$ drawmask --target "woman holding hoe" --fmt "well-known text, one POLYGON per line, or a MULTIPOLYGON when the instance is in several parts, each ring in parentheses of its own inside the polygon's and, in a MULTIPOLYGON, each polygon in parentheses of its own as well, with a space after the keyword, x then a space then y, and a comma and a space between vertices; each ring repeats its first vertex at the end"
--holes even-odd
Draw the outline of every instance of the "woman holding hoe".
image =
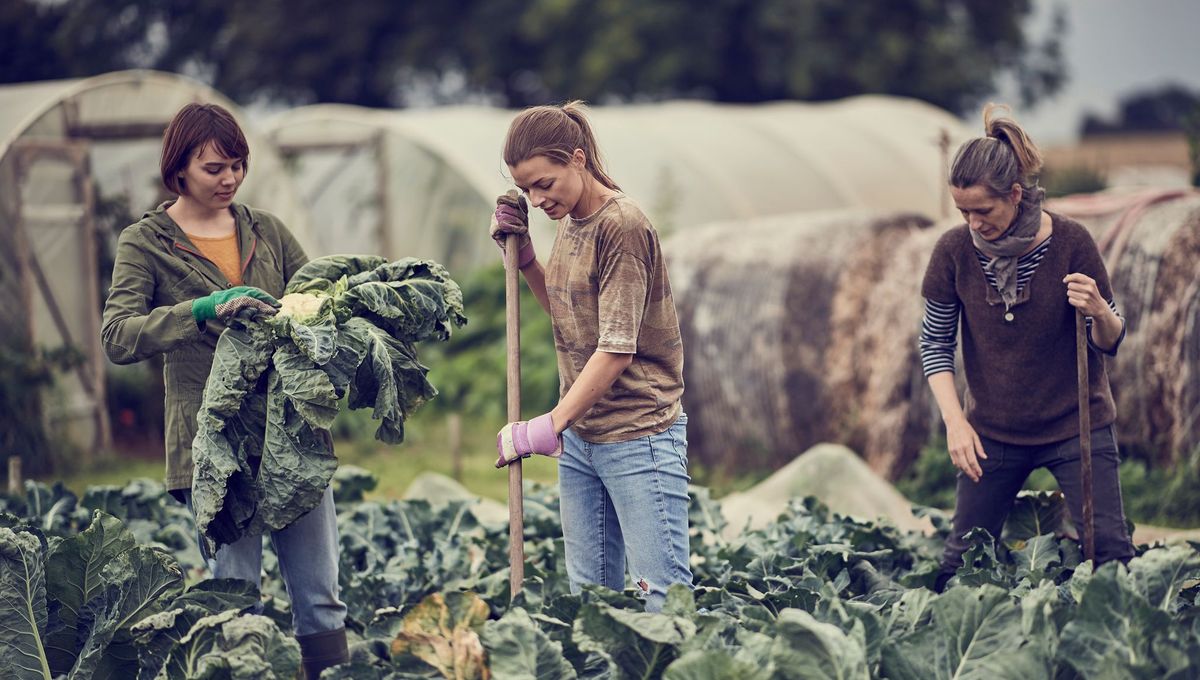
POLYGON ((952 533, 948 536, 935 589, 941 591, 962 564, 966 533, 978 526, 998 537, 1016 495, 1033 469, 1045 466, 1054 475, 1067 500, 1074 521, 1083 535, 1082 485, 1075 341, 1075 314, 1078 309, 1088 318, 1088 385, 1094 477, 1096 561, 1127 560, 1134 554, 1124 517, 1118 474, 1118 452, 1114 429, 1115 408, 1101 353, 1115 355, 1126 328, 1116 309, 1107 271, 1091 235, 1078 223, 1042 209, 1043 191, 1035 181, 1042 162, 1036 146, 1014 121, 997 116, 997 106, 984 108, 985 136, 968 141, 957 151, 949 177, 952 196, 966 223, 943 234, 932 253, 921 289, 926 305, 920 343, 923 368, 945 423, 949 454, 959 471, 952 533), (960 323, 968 395, 964 409, 954 384, 955 354, 960 323))
MULTIPOLYGON (((164 203, 124 230, 119 239, 110 292, 104 309, 102 340, 110 361, 129 364, 165 353, 166 488, 191 508, 191 447, 205 384, 211 369, 215 345, 227 321, 237 314, 274 314, 287 281, 308 259, 290 231, 273 215, 233 201, 248 169, 249 151, 245 136, 230 113, 218 105, 192 103, 179 110, 165 131, 160 168, 163 185, 178 198, 164 203)), ((328 489, 319 506, 271 537, 292 607, 294 631, 300 645, 305 678, 316 678, 324 668, 348 660, 344 621, 347 607, 338 598, 338 538, 332 492, 328 489)), ((215 578, 236 578, 261 584, 262 536, 249 535, 218 550, 215 556, 206 555, 215 578)))
POLYGON ((546 264, 538 260, 529 237, 526 202, 514 192, 498 198, 490 234, 502 245, 508 233, 520 234, 519 268, 540 305, 551 316, 560 380, 560 400, 553 410, 532 420, 507 424, 498 435, 498 468, 534 453, 558 458, 561 512, 568 574, 573 593, 589 582, 618 590, 624 588, 626 567, 651 611, 661 610, 669 584, 691 584, 688 544, 686 422, 681 406, 683 353, 679 327, 657 233, 639 208, 606 173, 582 103, 533 107, 516 116, 509 129, 502 156, 516 185, 527 195, 530 204, 558 222, 555 243, 546 264))

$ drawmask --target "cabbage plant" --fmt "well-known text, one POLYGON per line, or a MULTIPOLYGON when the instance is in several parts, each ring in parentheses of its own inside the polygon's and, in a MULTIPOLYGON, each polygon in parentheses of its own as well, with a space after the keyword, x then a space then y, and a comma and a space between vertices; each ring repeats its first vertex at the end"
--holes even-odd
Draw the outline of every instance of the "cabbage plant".
POLYGON ((414 343, 448 339, 453 328, 466 323, 460 287, 439 263, 411 258, 389 262, 381 257, 340 255, 315 259, 300 269, 288 284, 280 312, 274 317, 237 319, 220 337, 205 390, 193 446, 193 503, 199 528, 212 549, 235 541, 243 535, 282 528, 317 506, 338 464, 328 432, 343 403, 350 408, 372 408, 372 417, 380 422, 375 438, 388 443, 402 442, 407 415, 438 393, 426 378, 428 369, 419 363, 414 343))

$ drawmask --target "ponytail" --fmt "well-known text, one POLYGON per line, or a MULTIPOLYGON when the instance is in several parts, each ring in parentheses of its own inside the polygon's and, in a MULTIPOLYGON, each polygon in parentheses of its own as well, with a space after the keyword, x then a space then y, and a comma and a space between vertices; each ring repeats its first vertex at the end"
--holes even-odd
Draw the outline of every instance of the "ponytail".
POLYGON ((582 150, 585 156, 585 167, 595 179, 608 188, 619 192, 619 187, 608 175, 604 168, 603 160, 586 114, 586 106, 582 101, 574 100, 560 106, 539 106, 526 109, 515 118, 509 128, 503 152, 503 159, 508 166, 512 167, 532 157, 544 156, 562 165, 569 163, 576 148, 582 150))
POLYGON ((1001 116, 998 112, 1002 110, 1008 110, 1006 106, 990 103, 983 110, 985 128, 987 136, 1004 142, 1014 153, 1022 177, 1027 178, 1038 175, 1042 167, 1043 159, 1038 149, 1026 132, 1011 118, 1001 116))
POLYGON ((960 147, 953 161, 949 180, 951 185, 960 188, 978 185, 986 186, 993 195, 1001 196, 1007 195, 1014 184, 1020 184, 1027 193, 1037 186, 1037 177, 1042 167, 1042 156, 1030 137, 1013 119, 998 114, 1007 107, 995 104, 989 104, 982 109, 986 136, 969 140, 960 147))

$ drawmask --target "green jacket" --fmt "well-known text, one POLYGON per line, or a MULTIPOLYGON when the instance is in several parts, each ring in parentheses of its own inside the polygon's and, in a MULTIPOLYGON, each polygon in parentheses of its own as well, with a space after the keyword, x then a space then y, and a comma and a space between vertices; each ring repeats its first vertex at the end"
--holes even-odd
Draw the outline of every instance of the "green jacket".
MULTIPOLYGON (((196 417, 213 360, 214 347, 224 325, 214 321, 201 328, 194 320, 191 311, 192 300, 232 285, 215 264, 204 257, 166 212, 172 200, 145 214, 140 221, 124 229, 119 238, 109 295, 105 304, 101 334, 107 357, 116 364, 130 364, 164 353, 166 485, 169 490, 189 489, 192 481, 192 443, 196 430, 196 417)), ((269 213, 236 203, 231 206, 236 220, 244 285, 255 286, 276 297, 282 297, 287 280, 308 260, 301 247, 281 221, 269 213)))

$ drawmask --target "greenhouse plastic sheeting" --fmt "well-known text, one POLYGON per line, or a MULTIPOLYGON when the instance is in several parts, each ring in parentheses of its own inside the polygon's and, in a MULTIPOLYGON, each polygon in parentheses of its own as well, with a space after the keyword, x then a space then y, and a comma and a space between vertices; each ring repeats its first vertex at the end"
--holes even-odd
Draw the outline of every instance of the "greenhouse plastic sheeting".
POLYGON ((20 293, 21 304, 5 306, 0 318, 5 335, 30 338, 36 346, 55 348, 71 343, 87 357, 85 368, 62 376, 47 403, 50 421, 65 421, 70 438, 88 449, 105 443, 98 438, 103 429, 102 388, 105 362, 100 350, 98 325, 103 285, 111 267, 111 248, 120 230, 167 197, 158 177, 162 129, 179 108, 192 101, 219 103, 232 111, 243 123, 251 149, 251 169, 238 196, 239 200, 278 214, 308 248, 315 244, 308 231, 307 214, 295 197, 290 178, 270 144, 255 133, 236 105, 205 85, 177 75, 146 71, 124 71, 83 79, 0 86, 0 286, 20 293), (22 241, 28 246, 28 259, 22 259, 22 241), (100 239, 88 239, 94 228, 100 239))
MULTIPOLYGON (((690 101, 592 108, 590 116, 611 176, 641 205, 662 234, 704 223, 836 208, 864 208, 918 212, 937 218, 951 207, 945 186, 947 156, 970 134, 952 114, 917 100, 875 96, 863 96, 830 103, 776 103, 753 106, 722 105, 690 101)), ((394 111, 338 105, 318 105, 289 110, 265 122, 265 127, 287 157, 315 226, 319 250, 433 257, 456 271, 496 261, 495 249, 484 234, 495 196, 513 186, 500 157, 503 138, 516 111, 481 107, 459 107, 394 111)), ((548 254, 554 229, 536 212, 533 235, 539 251, 548 254)))

